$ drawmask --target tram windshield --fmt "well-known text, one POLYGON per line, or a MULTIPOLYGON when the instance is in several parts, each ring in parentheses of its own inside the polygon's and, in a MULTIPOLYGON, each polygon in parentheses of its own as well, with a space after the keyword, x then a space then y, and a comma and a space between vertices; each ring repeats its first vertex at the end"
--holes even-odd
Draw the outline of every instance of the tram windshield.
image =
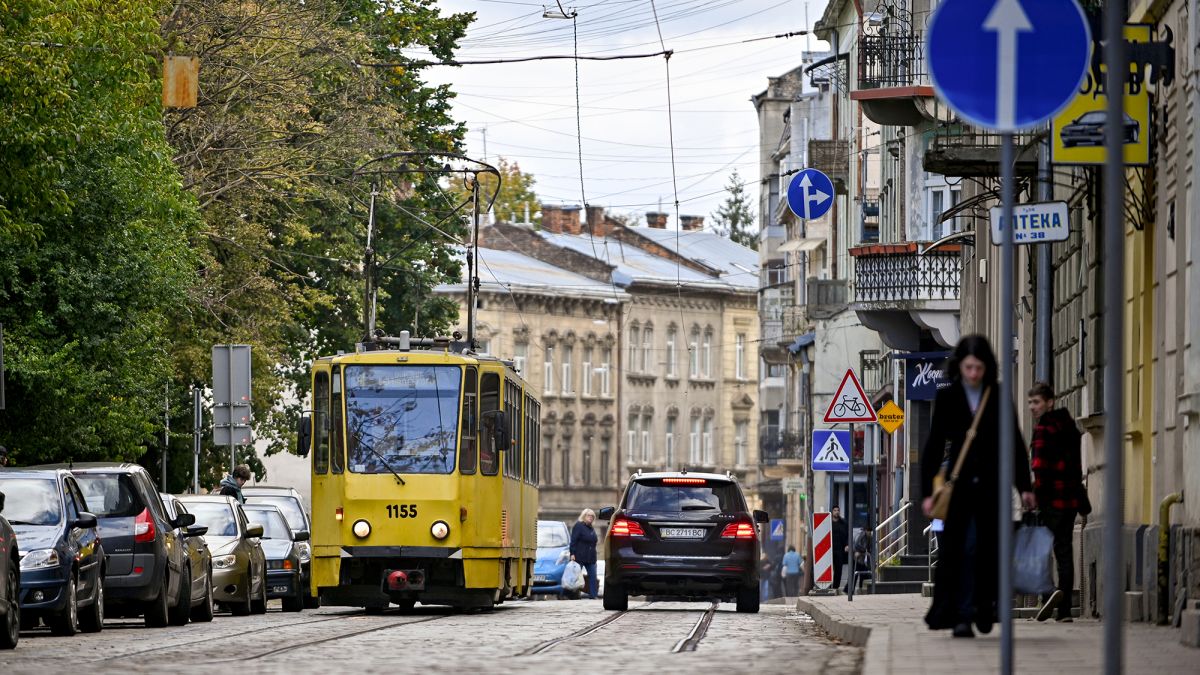
POLYGON ((385 365, 352 365, 345 368, 345 388, 350 472, 362 474, 395 473, 444 474, 454 471, 462 369, 452 366, 385 365))

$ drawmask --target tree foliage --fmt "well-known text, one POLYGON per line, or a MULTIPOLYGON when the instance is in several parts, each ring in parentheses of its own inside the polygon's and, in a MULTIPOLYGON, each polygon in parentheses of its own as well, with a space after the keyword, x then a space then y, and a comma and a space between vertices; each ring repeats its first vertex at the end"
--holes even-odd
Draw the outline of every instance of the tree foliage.
POLYGON ((727 198, 713 215, 714 227, 717 232, 746 247, 757 250, 758 244, 757 230, 754 226, 754 218, 750 200, 745 191, 744 182, 735 168, 726 186, 727 198))

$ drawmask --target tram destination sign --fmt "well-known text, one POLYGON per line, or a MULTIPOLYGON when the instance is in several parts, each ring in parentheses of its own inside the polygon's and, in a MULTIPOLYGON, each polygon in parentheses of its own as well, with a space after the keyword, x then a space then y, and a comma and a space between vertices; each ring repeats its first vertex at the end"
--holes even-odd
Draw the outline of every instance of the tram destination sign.
MULTIPOLYGON (((1011 229, 1014 244, 1032 244, 1061 241, 1066 240, 1069 236, 1068 206, 1066 202, 1057 201, 1017 205, 1013 207, 1011 229)), ((991 238, 994 245, 999 245, 1003 228, 1001 208, 997 206, 990 209, 991 238)))

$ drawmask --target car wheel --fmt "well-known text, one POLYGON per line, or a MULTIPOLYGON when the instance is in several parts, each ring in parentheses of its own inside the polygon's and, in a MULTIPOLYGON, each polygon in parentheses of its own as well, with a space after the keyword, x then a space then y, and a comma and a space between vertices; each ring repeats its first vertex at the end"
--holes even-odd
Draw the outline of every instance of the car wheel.
POLYGON ((290 597, 286 597, 282 599, 282 608, 284 612, 299 612, 303 610, 305 605, 306 594, 304 589, 300 588, 298 580, 294 595, 290 597))
POLYGON ((251 587, 252 579, 248 574, 245 595, 246 600, 230 604, 231 613, 235 616, 246 616, 250 614, 252 610, 252 594, 251 587))
POLYGON ((315 596, 307 595, 308 591, 306 588, 305 593, 306 593, 304 603, 306 609, 316 609, 321 607, 321 602, 319 596, 315 596))
POLYGON ((372 605, 364 608, 366 615, 382 615, 387 608, 387 605, 372 605))
POLYGON ((267 594, 265 572, 260 582, 260 591, 259 598, 252 602, 251 612, 254 614, 265 614, 267 611, 267 594))
POLYGON ((158 628, 167 626, 169 618, 168 607, 169 578, 164 574, 162 583, 156 598, 147 603, 144 612, 144 622, 147 627, 158 628))
POLYGON ((100 632, 103 628, 104 612, 104 598, 103 587, 104 573, 102 570, 97 576, 93 601, 88 609, 80 618, 80 624, 83 632, 92 633, 100 632))
POLYGON ((739 589, 736 600, 736 610, 740 613, 758 613, 760 608, 760 596, 759 589, 756 585, 755 587, 746 587, 739 589))
POLYGON ((72 636, 78 633, 79 629, 77 598, 77 582, 73 575, 67 582, 66 587, 67 598, 65 606, 61 612, 50 621, 51 634, 65 636, 72 636))
POLYGON ((191 602, 191 578, 189 570, 181 580, 176 606, 169 611, 169 623, 174 626, 183 626, 187 624, 190 618, 191 602))
POLYGON ((205 580, 205 594, 201 604, 191 609, 191 618, 193 622, 212 622, 214 614, 214 607, 211 571, 209 571, 205 580))
POLYGON ((19 597, 20 588, 15 563, 11 563, 8 568, 6 583, 6 596, 9 600, 9 607, 4 617, 3 625, 0 630, 0 649, 14 649, 18 643, 21 624, 19 597))
POLYGON ((603 605, 604 609, 612 611, 626 611, 628 608, 628 594, 624 587, 614 583, 607 584, 606 592, 603 598, 603 605))

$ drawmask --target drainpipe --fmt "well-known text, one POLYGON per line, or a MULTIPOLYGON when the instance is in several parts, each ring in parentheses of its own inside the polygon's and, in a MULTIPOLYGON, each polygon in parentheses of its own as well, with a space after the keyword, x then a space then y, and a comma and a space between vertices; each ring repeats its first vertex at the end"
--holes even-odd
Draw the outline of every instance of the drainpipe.
POLYGON ((1168 589, 1169 571, 1169 558, 1170 510, 1172 506, 1184 502, 1183 492, 1168 494, 1159 505, 1159 536, 1157 561, 1158 565, 1157 584, 1158 597, 1157 610, 1157 624, 1162 625, 1168 624, 1168 615, 1169 593, 1168 589))

